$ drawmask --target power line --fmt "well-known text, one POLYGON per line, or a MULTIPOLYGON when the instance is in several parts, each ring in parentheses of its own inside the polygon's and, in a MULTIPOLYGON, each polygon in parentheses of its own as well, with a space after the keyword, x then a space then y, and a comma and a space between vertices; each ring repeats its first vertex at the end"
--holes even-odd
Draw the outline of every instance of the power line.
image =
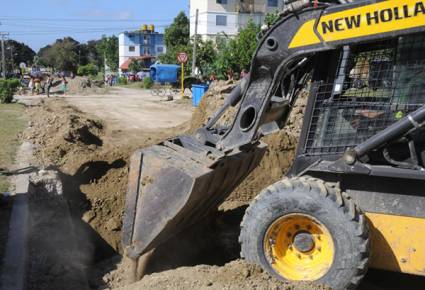
POLYGON ((0 16, 0 18, 4 21, 18 21, 49 22, 67 21, 72 22, 171 22, 175 19, 112 19, 114 18, 110 19, 102 18, 104 19, 81 18, 36 18, 14 17, 8 17, 0 16))

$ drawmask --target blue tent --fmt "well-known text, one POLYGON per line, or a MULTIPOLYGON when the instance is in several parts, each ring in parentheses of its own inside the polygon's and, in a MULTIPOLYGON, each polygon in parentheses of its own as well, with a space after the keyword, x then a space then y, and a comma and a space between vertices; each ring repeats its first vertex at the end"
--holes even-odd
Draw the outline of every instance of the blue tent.
POLYGON ((178 73, 180 69, 180 65, 166 64, 155 64, 150 67, 150 74, 153 81, 161 83, 177 83, 178 81, 178 73))

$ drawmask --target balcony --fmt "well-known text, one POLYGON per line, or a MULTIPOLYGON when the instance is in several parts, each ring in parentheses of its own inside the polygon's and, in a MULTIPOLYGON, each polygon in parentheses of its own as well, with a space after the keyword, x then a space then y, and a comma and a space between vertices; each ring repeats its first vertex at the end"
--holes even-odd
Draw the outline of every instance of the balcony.
POLYGON ((265 13, 267 9, 267 1, 265 0, 262 1, 258 0, 238 0, 240 1, 236 1, 235 10, 235 12, 242 13, 252 14, 259 13, 265 13))

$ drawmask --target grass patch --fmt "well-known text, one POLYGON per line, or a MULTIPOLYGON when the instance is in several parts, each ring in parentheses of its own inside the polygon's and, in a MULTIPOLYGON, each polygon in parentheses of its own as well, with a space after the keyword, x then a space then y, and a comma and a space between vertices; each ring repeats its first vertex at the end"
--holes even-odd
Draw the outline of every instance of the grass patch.
MULTIPOLYGON (((0 170, 8 170, 15 160, 16 151, 21 142, 18 137, 18 134, 24 130, 26 126, 27 120, 24 114, 24 106, 17 104, 0 104, 0 170)), ((2 175, 1 171, 0 172, 0 192, 4 192, 8 190, 10 185, 6 176, 2 175)))
POLYGON ((130 82, 126 84, 119 84, 118 86, 120 87, 136 89, 143 89, 144 91, 143 82, 130 82))

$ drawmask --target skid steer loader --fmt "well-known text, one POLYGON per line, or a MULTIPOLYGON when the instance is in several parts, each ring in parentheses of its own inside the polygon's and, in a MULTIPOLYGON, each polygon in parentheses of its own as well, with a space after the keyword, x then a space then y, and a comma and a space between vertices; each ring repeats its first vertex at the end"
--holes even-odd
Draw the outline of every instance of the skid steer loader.
POLYGON ((258 165, 266 149, 260 138, 282 129, 298 96, 304 87, 309 86, 310 92, 295 161, 287 177, 263 190, 248 208, 241 224, 240 240, 243 258, 258 264, 271 274, 283 280, 296 281, 316 281, 336 289, 355 289, 369 267, 420 275, 425 275, 425 132, 423 126, 425 119, 425 1, 414 0, 380 1, 362 1, 340 4, 301 0, 289 3, 281 13, 281 19, 263 35, 253 58, 249 77, 232 92, 222 108, 194 135, 177 137, 137 152, 132 156, 123 227, 123 243, 127 257, 138 259, 214 210, 258 165), (215 124, 230 106, 239 106, 232 125, 224 128, 215 124))

